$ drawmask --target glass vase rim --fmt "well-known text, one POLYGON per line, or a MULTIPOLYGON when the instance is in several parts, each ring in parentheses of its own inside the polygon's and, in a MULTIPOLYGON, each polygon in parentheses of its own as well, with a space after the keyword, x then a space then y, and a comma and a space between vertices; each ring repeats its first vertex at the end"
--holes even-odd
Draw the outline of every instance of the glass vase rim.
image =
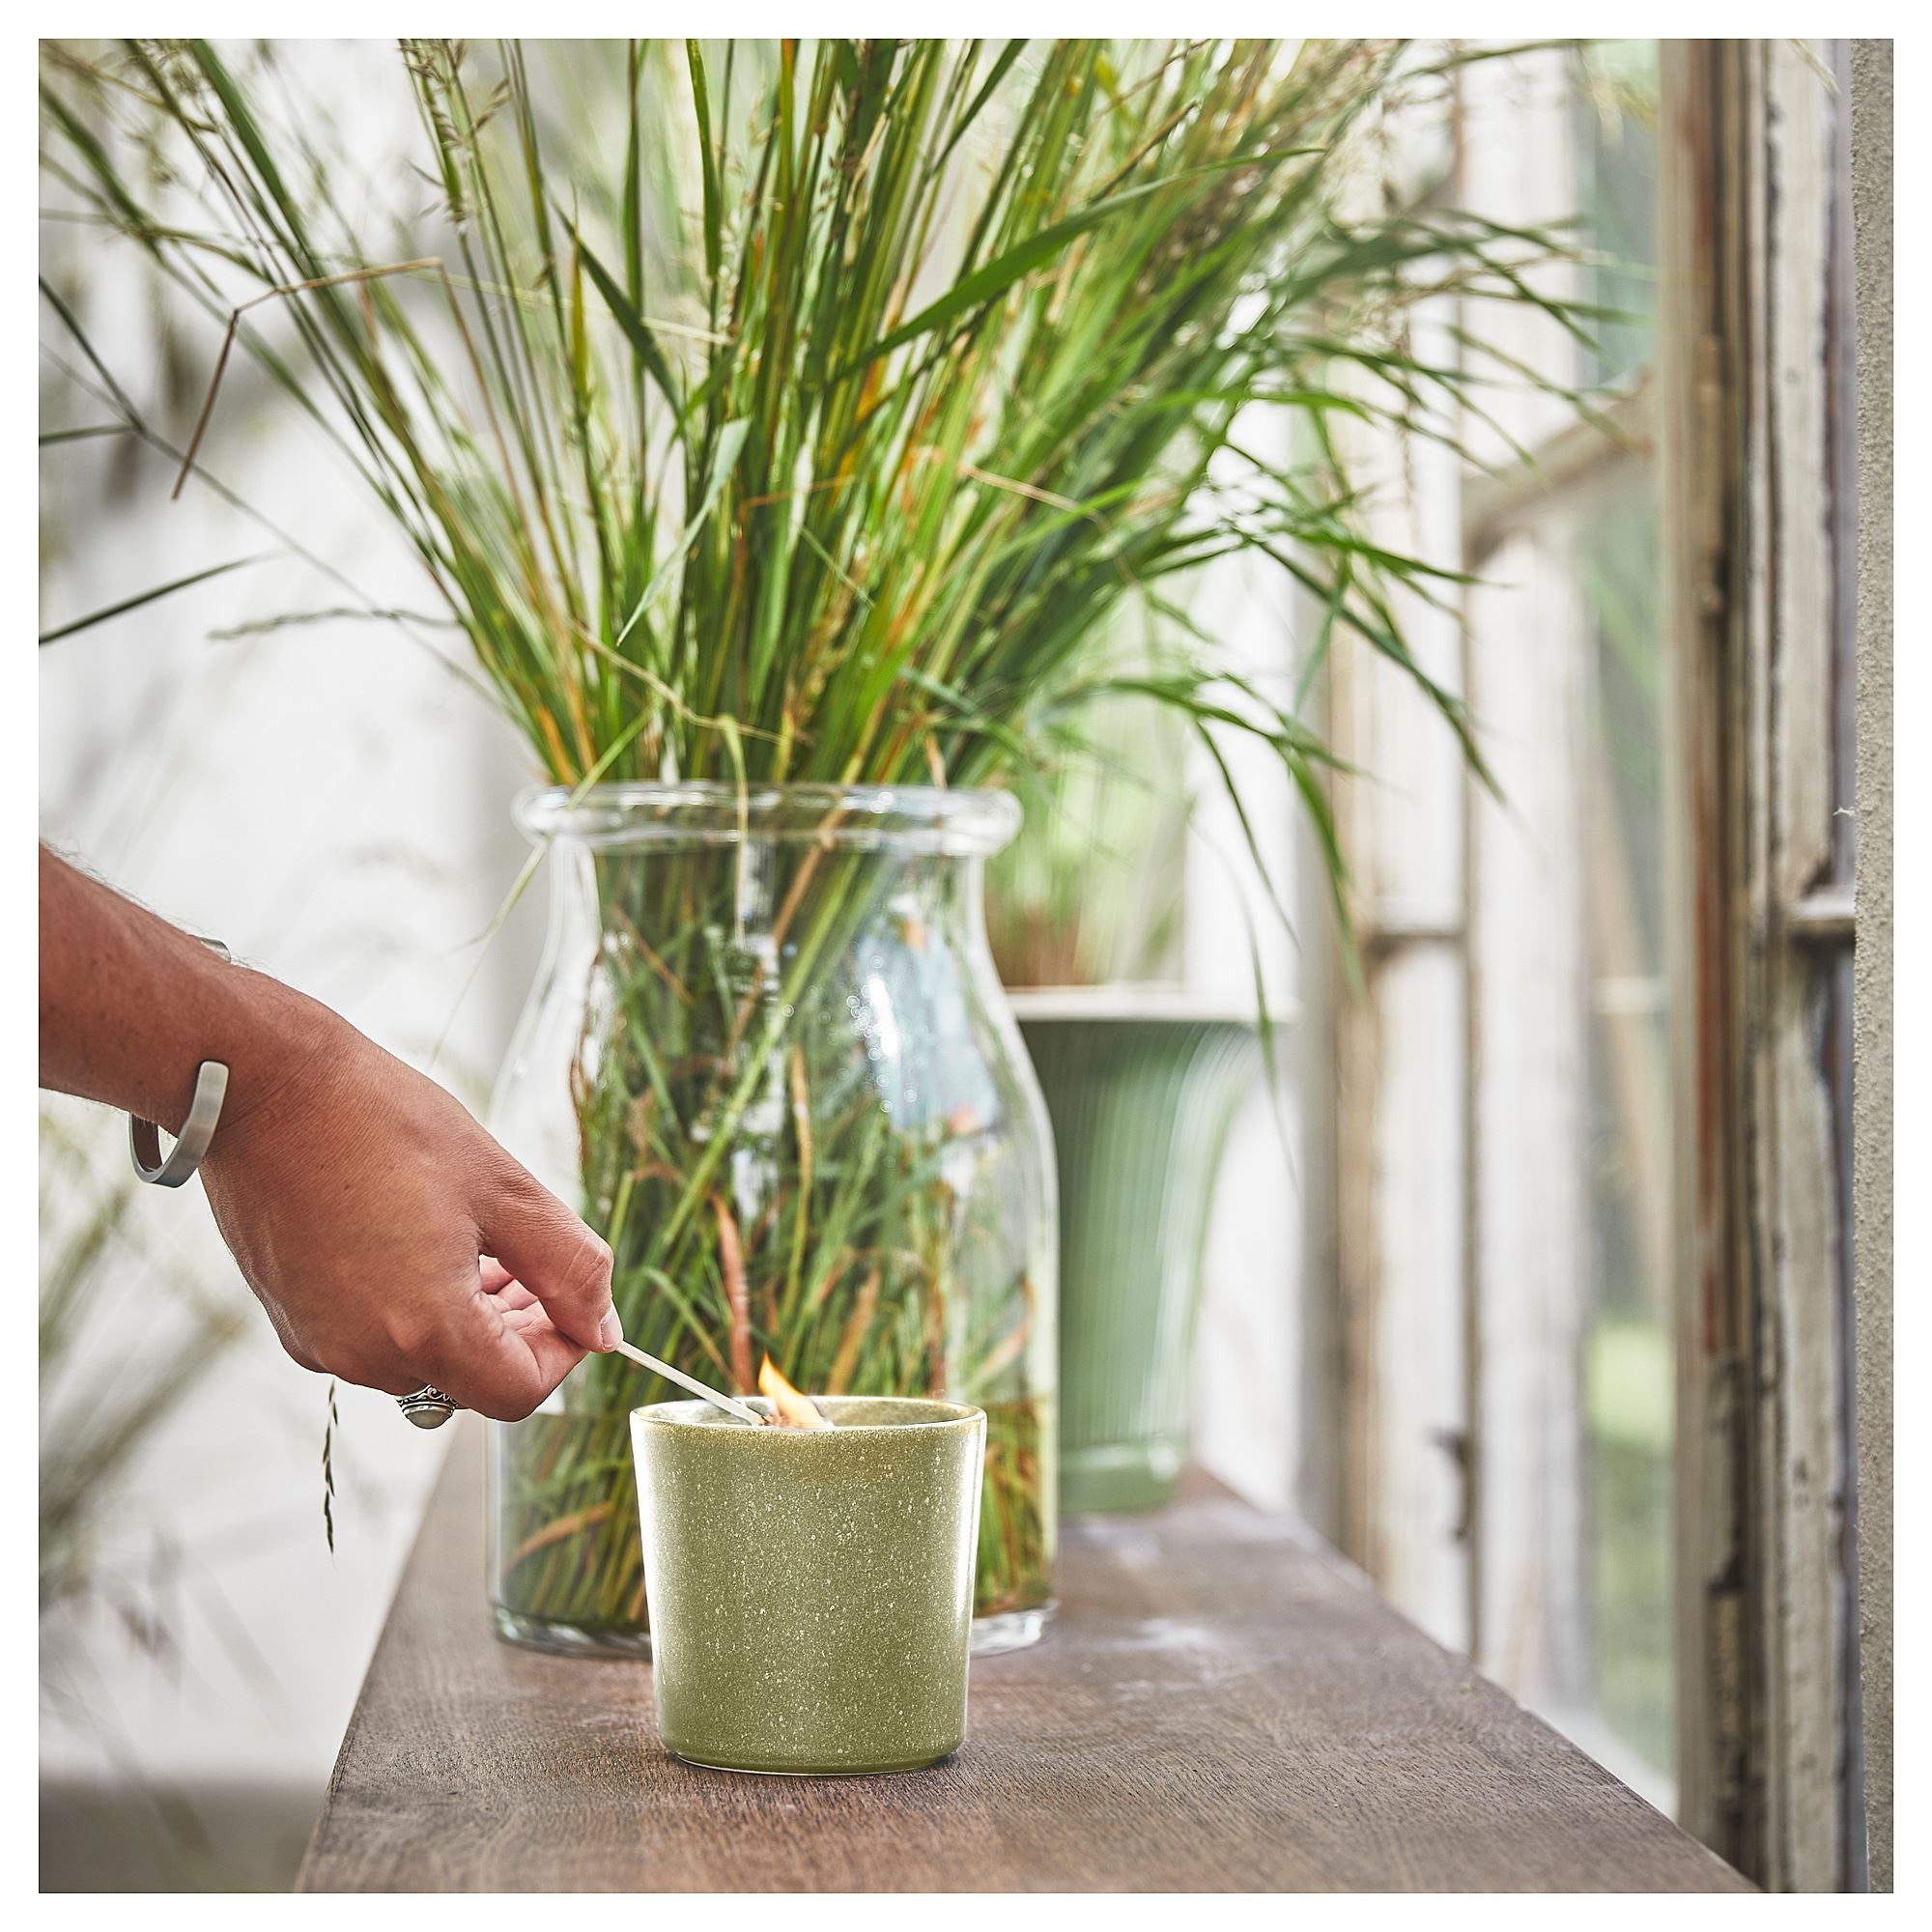
POLYGON ((759 843, 814 843, 849 849, 923 852, 961 857, 988 857, 1009 843, 1021 825, 1023 810, 1012 793, 995 788, 804 783, 648 782, 627 781, 579 788, 537 784, 522 790, 511 804, 515 824, 536 844, 557 840, 603 849, 659 846, 676 848, 759 843))

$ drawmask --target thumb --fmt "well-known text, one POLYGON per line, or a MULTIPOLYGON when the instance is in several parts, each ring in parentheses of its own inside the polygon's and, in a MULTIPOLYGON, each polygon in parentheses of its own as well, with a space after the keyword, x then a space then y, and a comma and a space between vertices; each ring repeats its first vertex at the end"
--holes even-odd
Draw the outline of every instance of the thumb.
POLYGON ((556 1197, 515 1162, 506 1160, 506 1171, 478 1224, 485 1253, 493 1256, 540 1302, 556 1329, 584 1349, 607 1352, 622 1332, 611 1296, 612 1255, 609 1246, 556 1197))

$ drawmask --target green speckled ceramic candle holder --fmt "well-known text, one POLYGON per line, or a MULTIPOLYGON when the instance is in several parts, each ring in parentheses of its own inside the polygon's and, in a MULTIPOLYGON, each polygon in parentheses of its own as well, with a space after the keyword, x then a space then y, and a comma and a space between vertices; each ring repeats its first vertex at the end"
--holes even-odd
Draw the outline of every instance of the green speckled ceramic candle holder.
POLYGON ((720 1770, 805 1775, 891 1773, 924 1768, 956 1748, 963 1739, 985 1415, 978 1407, 912 1398, 821 1398, 832 1430, 752 1429, 694 1401, 636 1409, 632 1418, 661 1742, 679 1758, 720 1770))

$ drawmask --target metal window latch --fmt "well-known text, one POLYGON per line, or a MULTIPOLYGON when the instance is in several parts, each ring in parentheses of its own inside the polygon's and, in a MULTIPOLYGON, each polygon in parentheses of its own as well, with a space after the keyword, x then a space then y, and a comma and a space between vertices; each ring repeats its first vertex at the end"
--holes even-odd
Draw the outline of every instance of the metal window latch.
MULTIPOLYGON (((230 1074, 226 1064, 211 1060, 200 1063, 190 1109, 173 1148, 163 1157, 160 1151, 160 1131, 156 1123, 129 1116, 129 1141, 131 1161, 139 1180, 158 1186, 179 1187, 193 1175, 210 1148, 219 1119, 230 1074)), ((224 943, 197 935, 201 943, 226 961, 233 957, 224 943)))

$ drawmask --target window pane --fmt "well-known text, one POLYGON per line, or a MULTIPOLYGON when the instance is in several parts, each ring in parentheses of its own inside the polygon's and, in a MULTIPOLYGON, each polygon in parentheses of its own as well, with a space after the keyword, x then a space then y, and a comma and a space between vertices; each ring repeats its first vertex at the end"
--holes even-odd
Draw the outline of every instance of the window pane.
MULTIPOLYGON (((1470 683, 1504 799, 1476 804, 1471 915, 1476 987, 1477 1236, 1483 1505, 1478 1518, 1481 1659, 1519 1694, 1662 1805, 1671 1804, 1674 1756, 1673 1450, 1675 1393, 1669 1277, 1670 1015, 1663 931, 1662 655, 1658 494, 1651 457, 1605 437, 1539 489, 1519 493, 1470 561, 1484 581, 1470 596, 1470 683)), ((1483 212, 1528 224, 1576 213, 1584 257, 1568 291, 1599 312, 1592 345, 1547 331, 1532 355, 1552 381, 1629 391, 1643 387, 1654 351, 1655 45, 1626 42, 1542 70, 1556 101, 1549 122, 1525 119, 1547 93, 1526 83, 1468 118, 1466 174, 1497 200, 1483 212), (1501 161, 1534 136, 1546 160, 1540 176, 1501 161)))
MULTIPOLYGON (((1662 662, 1656 482, 1648 462, 1621 463, 1577 521, 1573 558, 1590 633, 1588 855, 1590 1282, 1583 1332, 1583 1586, 1592 1700, 1606 1731, 1643 1762, 1658 1796, 1673 1763, 1672 1456, 1674 1391, 1669 1288, 1669 1021, 1662 902, 1662 662)), ((1625 384, 1639 376, 1654 352, 1656 43, 1627 41, 1597 49, 1594 82, 1577 99, 1579 176, 1589 243, 1597 252, 1590 297, 1602 307, 1632 319, 1604 322, 1589 377, 1625 384)))
POLYGON ((1603 384, 1629 380, 1645 367, 1653 355, 1656 243, 1656 160, 1657 43, 1648 41, 1600 43, 1588 52, 1577 99, 1576 124, 1581 216, 1586 243, 1594 253, 1588 297, 1608 314, 1599 320, 1582 373, 1585 380, 1603 384))
POLYGON ((1662 924, 1661 645, 1655 485, 1646 466, 1628 465, 1577 520, 1573 556, 1591 633, 1587 733, 1592 768, 1586 799, 1590 1016, 1588 1126, 1590 1272, 1582 1334, 1583 1460, 1583 1592, 1591 1695, 1603 1723, 1660 1776, 1672 1765, 1671 1460, 1674 1404, 1668 1264, 1669 1172, 1668 1000, 1662 924))

